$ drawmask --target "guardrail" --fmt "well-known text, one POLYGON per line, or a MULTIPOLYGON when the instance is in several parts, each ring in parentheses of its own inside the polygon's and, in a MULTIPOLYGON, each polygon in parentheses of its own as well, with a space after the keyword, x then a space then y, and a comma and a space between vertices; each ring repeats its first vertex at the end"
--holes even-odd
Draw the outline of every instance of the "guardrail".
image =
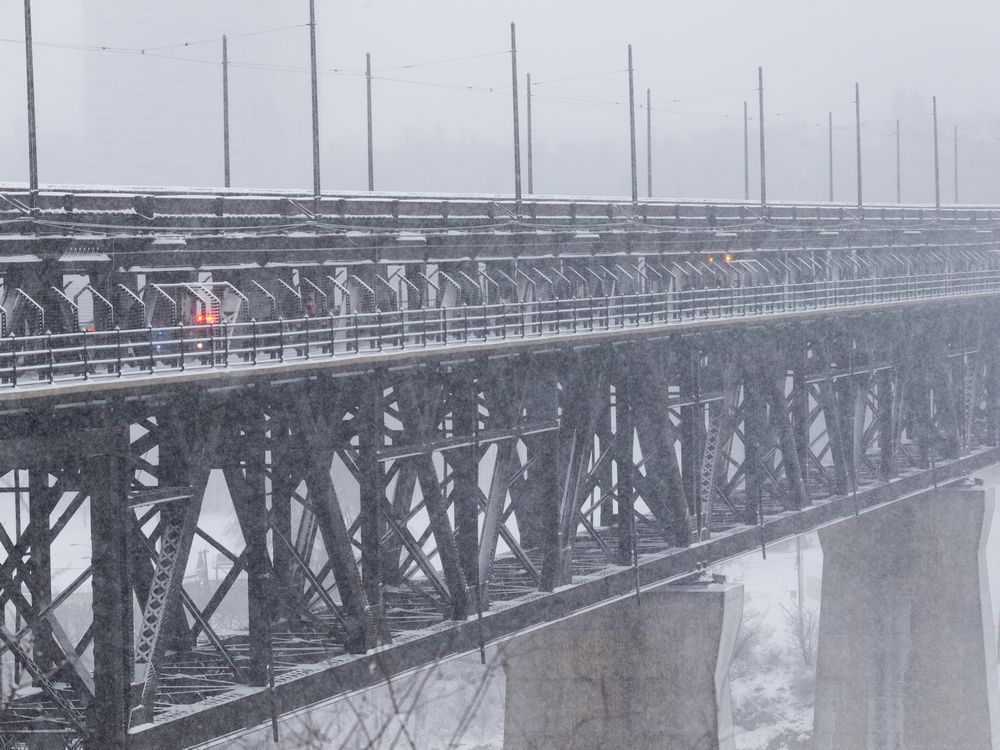
POLYGON ((584 332, 622 330, 714 319, 728 319, 986 293, 1000 293, 1000 270, 964 272, 752 286, 691 289, 672 292, 421 309, 215 325, 152 327, 140 329, 8 337, 0 342, 0 382, 10 387, 204 369, 222 369, 371 353, 446 347, 450 345, 554 337, 584 332))

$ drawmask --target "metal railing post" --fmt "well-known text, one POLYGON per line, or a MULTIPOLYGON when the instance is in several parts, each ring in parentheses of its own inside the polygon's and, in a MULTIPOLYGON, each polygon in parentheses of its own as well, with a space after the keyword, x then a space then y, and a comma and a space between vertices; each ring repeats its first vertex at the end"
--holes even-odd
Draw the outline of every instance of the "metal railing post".
POLYGON ((87 380, 89 376, 89 357, 87 341, 87 332, 85 329, 82 333, 82 345, 83 367, 83 379, 87 380))
POLYGON ((46 342, 48 358, 48 381, 50 384, 54 382, 54 355, 52 347, 52 335, 51 330, 46 330, 46 342))
POLYGON ((122 373, 121 342, 121 333, 120 326, 115 325, 116 355, 116 373, 117 377, 121 377, 122 373))
POLYGON ((251 364, 256 366, 258 350, 257 342, 257 322, 255 318, 251 318, 251 364))
POLYGON ((147 326, 148 336, 149 358, 149 370, 151 374, 154 372, 155 364, 155 345, 152 325, 147 326))
POLYGON ((178 334, 179 352, 179 366, 181 371, 185 370, 184 325, 181 321, 177 326, 178 334))
POLYGON ((17 365, 16 342, 15 334, 12 331, 10 335, 11 349, 11 377, 12 387, 17 387, 17 365))

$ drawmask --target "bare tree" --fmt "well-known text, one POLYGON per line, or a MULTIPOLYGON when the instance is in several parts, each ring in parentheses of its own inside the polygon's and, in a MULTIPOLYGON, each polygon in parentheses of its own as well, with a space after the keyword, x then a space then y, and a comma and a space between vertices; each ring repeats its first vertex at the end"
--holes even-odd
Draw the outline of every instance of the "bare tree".
POLYGON ((809 668, 813 663, 818 641, 819 614, 816 609, 805 604, 801 603, 793 607, 780 606, 785 616, 785 628, 794 641, 801 657, 803 665, 809 668))

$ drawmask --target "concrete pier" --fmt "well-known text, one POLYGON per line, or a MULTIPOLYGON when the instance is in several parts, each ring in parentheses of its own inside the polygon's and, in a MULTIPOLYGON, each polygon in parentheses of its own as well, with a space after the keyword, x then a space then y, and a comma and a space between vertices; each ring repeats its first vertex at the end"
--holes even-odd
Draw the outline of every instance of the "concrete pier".
POLYGON ((664 750, 733 750, 734 742, 728 668, 742 613, 743 593, 742 585, 708 585, 700 586, 665 586, 642 594, 641 606, 634 597, 585 611, 518 637, 500 647, 507 683, 504 734, 504 750, 541 750, 545 748, 664 750))
POLYGON ((994 493, 978 488, 949 488, 865 513, 819 531, 824 557, 817 669, 814 746, 818 750, 996 750, 1000 737, 1000 703, 985 548, 994 506, 994 493))

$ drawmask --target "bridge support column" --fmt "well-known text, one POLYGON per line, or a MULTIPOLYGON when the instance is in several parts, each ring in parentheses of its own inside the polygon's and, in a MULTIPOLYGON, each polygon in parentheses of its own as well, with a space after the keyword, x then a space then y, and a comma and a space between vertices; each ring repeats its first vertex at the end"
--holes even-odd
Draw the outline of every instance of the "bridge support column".
POLYGON ((824 563, 818 655, 814 746, 816 750, 865 750, 890 747, 992 750, 1000 738, 1000 710, 989 591, 985 571, 985 545, 993 513, 994 497, 981 489, 947 488, 864 514, 861 518, 834 525, 820 531, 824 563))
POLYGON ((84 747, 95 750, 125 750, 131 697, 130 685, 133 674, 133 611, 128 569, 128 523, 132 510, 125 510, 130 476, 125 459, 128 443, 126 430, 112 428, 100 445, 107 453, 87 458, 84 478, 90 497, 93 586, 94 669, 93 676, 95 692, 88 719, 90 734, 84 747))
POLYGON ((743 590, 741 585, 712 585, 704 586, 665 586, 642 594, 641 607, 635 598, 618 601, 562 620, 515 639, 500 647, 507 682, 504 739, 504 750, 565 747, 581 750, 612 748, 700 748, 726 750, 735 747, 728 670, 742 612, 743 590))

